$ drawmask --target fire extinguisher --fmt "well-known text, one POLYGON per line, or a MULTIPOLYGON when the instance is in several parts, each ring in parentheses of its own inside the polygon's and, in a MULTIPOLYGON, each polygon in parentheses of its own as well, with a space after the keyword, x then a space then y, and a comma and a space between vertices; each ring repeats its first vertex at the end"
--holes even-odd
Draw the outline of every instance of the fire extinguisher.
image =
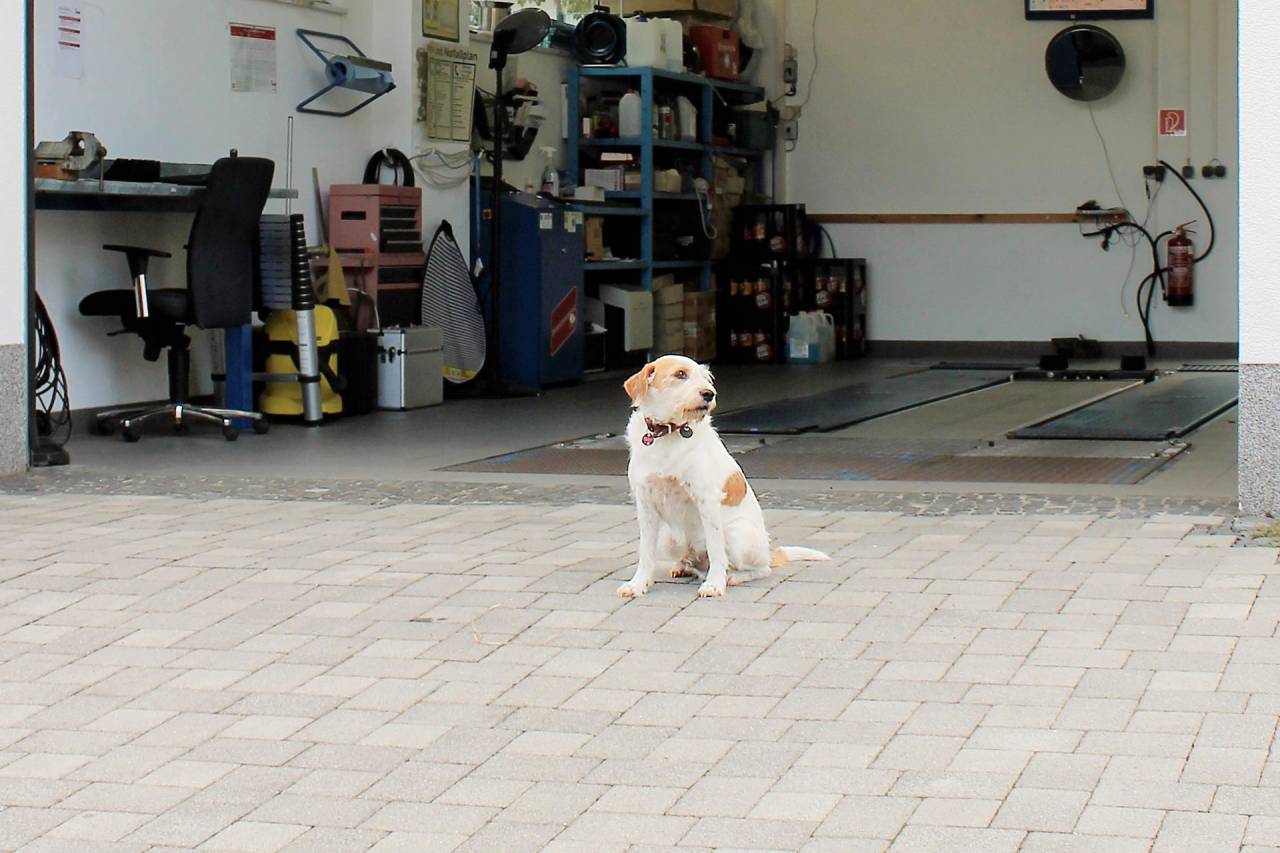
POLYGON ((1172 307, 1186 307, 1194 304, 1194 274, 1195 254, 1194 245, 1188 234, 1193 233, 1188 230, 1185 224, 1177 227, 1174 234, 1167 243, 1167 285, 1165 297, 1167 304, 1172 307))

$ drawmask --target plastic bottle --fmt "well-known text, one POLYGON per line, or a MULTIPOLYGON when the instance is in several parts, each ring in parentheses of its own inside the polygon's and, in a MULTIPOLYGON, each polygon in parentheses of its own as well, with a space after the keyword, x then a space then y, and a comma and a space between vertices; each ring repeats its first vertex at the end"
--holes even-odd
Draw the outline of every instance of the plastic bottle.
POLYGON ((556 147, 544 146, 541 150, 546 160, 542 175, 540 193, 557 199, 560 194, 560 183, 559 174, 555 164, 556 147))
POLYGON ((819 342, 819 359, 820 363, 826 363, 834 360, 836 351, 835 340, 835 324, 834 317, 828 313, 817 314, 816 326, 819 342))
POLYGON ((821 345, 816 313, 800 312, 790 318, 786 339, 787 349, 787 362, 798 364, 817 364, 821 358, 820 349, 821 345))
POLYGON ((680 140, 697 142, 698 134, 698 112, 690 99, 684 96, 678 96, 676 101, 677 122, 680 140))
POLYGON ((619 101, 619 138, 632 139, 641 137, 641 96, 636 90, 628 90, 619 101))

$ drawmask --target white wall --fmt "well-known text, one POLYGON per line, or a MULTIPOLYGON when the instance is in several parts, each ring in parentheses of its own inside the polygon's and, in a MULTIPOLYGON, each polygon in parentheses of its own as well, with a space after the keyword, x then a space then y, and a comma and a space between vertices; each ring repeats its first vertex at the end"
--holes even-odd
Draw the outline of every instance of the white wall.
MULTIPOLYGON (((372 0, 343 0, 351 14, 341 17, 258 0, 128 0, 83 4, 86 21, 84 75, 81 80, 57 76, 53 35, 55 0, 36 1, 36 139, 61 139, 69 129, 93 130, 115 156, 207 163, 235 148, 245 155, 268 156, 276 161, 276 186, 285 184, 286 122, 297 103, 323 85, 323 66, 293 34, 298 27, 345 33, 370 54, 372 0), (227 25, 229 20, 277 27, 279 88, 276 94, 231 93, 227 25)), ((40 212, 37 217, 37 285, 50 310, 61 341, 72 404, 77 408, 161 398, 166 394, 164 362, 144 362, 136 336, 106 337, 117 323, 78 315, 78 300, 95 289, 129 286, 122 257, 101 251, 104 242, 136 242, 175 252, 173 260, 153 262, 153 286, 184 287, 185 261, 180 249, 191 223, 188 215, 40 212)), ((301 193, 292 210, 305 213, 313 241, 318 237, 310 168, 318 167, 323 185, 359 181, 371 149, 370 127, 388 118, 389 107, 381 101, 347 119, 295 115, 294 183, 301 193)), ((207 388, 207 373, 198 362, 192 378, 207 388)), ((284 212, 284 203, 269 202, 268 212, 284 212)), ((398 63, 397 80, 412 84, 398 63)))
MULTIPOLYGON (((422 125, 417 123, 417 51, 430 41, 421 36, 421 0, 376 0, 372 21, 374 45, 378 55, 393 62, 397 70, 398 89, 384 98, 389 104, 370 126, 370 148, 393 146, 411 155, 434 147, 450 154, 469 149, 469 144, 442 142, 427 139, 422 125)), ((469 250, 469 198, 467 185, 446 189, 431 188, 421 176, 416 176, 416 184, 424 187, 423 203, 424 239, 429 240, 441 220, 447 218, 465 255, 469 250)), ((461 46, 466 47, 467 3, 460 3, 461 46)))
POLYGON ((1275 108, 1276 86, 1280 78, 1280 56, 1274 48, 1280 41, 1280 10, 1272 0, 1240 0, 1240 151, 1242 180, 1240 194, 1240 361, 1244 364, 1280 364, 1280 294, 1276 272, 1280 267, 1280 243, 1275 240, 1275 225, 1280 219, 1280 173, 1276 168, 1276 141, 1280 136, 1280 119, 1275 108))
MULTIPOLYGON (((895 0, 821 0, 818 34, 819 64, 811 100, 801 118, 799 147, 786 158, 786 196, 819 213, 1069 212, 1088 199, 1110 206, 1118 202, 1087 108, 1053 91, 1043 71, 1044 48, 1064 22, 1027 22, 1021 0, 895 0)), ((1130 260, 1130 250, 1117 247, 1105 254, 1073 225, 828 225, 842 254, 869 258, 872 338, 883 340, 1043 340, 1080 333, 1102 340, 1139 340, 1142 332, 1132 304, 1134 285, 1151 266, 1139 253, 1122 307, 1120 291, 1130 260)), ((1235 0, 1160 0, 1156 21, 1105 21, 1101 23, 1121 40, 1129 67, 1119 91, 1094 105, 1124 199, 1140 220, 1146 209, 1140 168, 1158 154, 1179 167, 1189 154, 1197 168, 1216 155, 1230 168, 1229 180, 1193 180, 1215 214, 1219 237, 1213 256, 1197 268, 1197 303, 1193 310, 1152 309, 1156 340, 1235 341, 1235 0), (1188 107, 1189 138, 1156 143, 1157 107, 1188 107), (1215 43, 1219 72, 1213 77, 1215 43)), ((811 26, 815 0, 788 0, 786 39, 801 51, 801 98, 813 61, 811 26)), ((1151 222, 1160 229, 1201 216, 1193 200, 1169 177, 1151 222)), ((1208 229, 1201 222, 1196 245, 1204 247, 1208 229)))
POLYGON ((0 125, 0 186, 3 190, 3 200, 0 204, 0 258, 4 258, 0 281, 0 345, 23 343, 26 333, 26 266, 27 254, 26 165, 28 157, 25 120, 26 112, 26 92, 25 33, 22 14, 16 14, 10 24, 0 29, 0 72, 7 84, 0 86, 0 114, 10 117, 0 125))

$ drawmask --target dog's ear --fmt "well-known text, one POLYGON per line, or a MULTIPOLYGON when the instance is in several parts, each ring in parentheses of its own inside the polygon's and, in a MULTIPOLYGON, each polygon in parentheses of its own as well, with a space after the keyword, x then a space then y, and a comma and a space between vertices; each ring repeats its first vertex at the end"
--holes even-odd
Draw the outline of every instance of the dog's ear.
POLYGON ((624 389, 634 404, 640 401, 647 391, 649 382, 656 369, 652 363, 648 363, 623 383, 624 389))

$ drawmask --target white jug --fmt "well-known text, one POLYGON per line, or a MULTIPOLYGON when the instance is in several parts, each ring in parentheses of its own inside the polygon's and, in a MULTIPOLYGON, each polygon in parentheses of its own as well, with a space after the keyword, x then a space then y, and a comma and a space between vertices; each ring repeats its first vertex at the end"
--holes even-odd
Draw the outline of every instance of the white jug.
POLYGON ((630 90, 619 100, 619 137, 625 139, 633 139, 638 138, 642 135, 641 128, 641 95, 634 90, 630 90))
POLYGON ((815 312, 800 312, 790 318, 787 335, 787 362, 795 364, 816 364, 821 362, 821 340, 818 316, 815 312))

